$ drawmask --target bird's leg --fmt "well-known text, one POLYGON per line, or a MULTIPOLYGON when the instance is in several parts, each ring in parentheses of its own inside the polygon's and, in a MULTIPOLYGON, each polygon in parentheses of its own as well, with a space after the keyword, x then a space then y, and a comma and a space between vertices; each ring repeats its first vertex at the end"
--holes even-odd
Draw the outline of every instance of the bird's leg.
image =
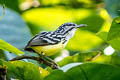
POLYGON ((46 56, 43 57, 52 64, 51 67, 58 69, 59 69, 59 66, 50 58, 46 56))
POLYGON ((39 58, 43 59, 45 62, 50 64, 52 68, 53 67, 58 69, 59 68, 57 64, 50 58, 44 55, 43 51, 42 53, 37 55, 39 55, 39 58))
POLYGON ((43 57, 45 58, 50 62, 51 62, 56 65, 57 65, 52 59, 46 56, 43 57))

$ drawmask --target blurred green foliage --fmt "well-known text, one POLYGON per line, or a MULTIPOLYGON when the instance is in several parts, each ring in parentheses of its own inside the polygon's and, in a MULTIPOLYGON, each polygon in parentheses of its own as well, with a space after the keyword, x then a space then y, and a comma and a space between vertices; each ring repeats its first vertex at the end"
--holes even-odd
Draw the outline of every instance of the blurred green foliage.
POLYGON ((18 0, 2 0, 0 1, 0 4, 3 4, 9 8, 11 8, 13 10, 17 11, 17 12, 20 12, 20 9, 19 9, 19 3, 18 3, 18 0), (13 5, 13 4, 15 4, 13 5), (13 3, 14 2, 14 3, 13 3))
POLYGON ((6 65, 7 66, 8 74, 7 73, 8 77, 12 77, 11 76, 14 78, 17 78, 21 80, 38 80, 36 79, 41 80, 42 78, 40 74, 39 67, 31 63, 27 63, 22 61, 18 61, 10 62, 0 61, 1 66, 2 65, 6 65))
POLYGON ((114 18, 120 15, 120 9, 119 0, 105 0, 105 3, 106 9, 113 18, 114 16, 114 18))
POLYGON ((89 80, 87 79, 94 80, 102 80, 100 79, 109 80, 114 80, 112 79, 118 80, 120 79, 119 75, 120 71, 118 71, 120 68, 118 67, 106 64, 89 63, 85 63, 85 64, 74 67, 70 69, 66 72, 62 72, 61 70, 56 70, 50 74, 50 75, 45 78, 45 80, 53 80, 51 79, 60 80, 89 80))
POLYGON ((8 43, 0 39, 0 48, 1 50, 5 50, 16 54, 16 55, 23 54, 25 53, 21 51, 14 47, 8 43))
POLYGON ((12 78, 14 79, 25 80, 102 80, 100 79, 107 80, 119 80, 120 68, 120 47, 119 49, 120 41, 120 28, 119 30, 120 24, 120 14, 119 10, 120 6, 120 1, 118 0, 0 0, 0 16, 2 16, 2 4, 5 4, 6 8, 5 10, 5 14, 4 18, 0 21, 0 60, 0 65, 2 66, 6 66, 7 68, 7 78, 8 80, 12 78), (65 23, 66 22, 73 22, 79 24, 87 24, 88 26, 80 29, 76 32, 75 36, 71 39, 65 48, 66 51, 62 51, 58 54, 50 57, 59 62, 57 62, 60 67, 61 70, 53 70, 49 67, 44 66, 46 65, 41 64, 37 64, 36 62, 29 60, 11 62, 9 61, 5 61, 7 57, 11 56, 14 57, 11 53, 18 55, 25 53, 25 55, 29 55, 36 56, 35 54, 28 53, 23 50, 27 42, 30 40, 31 36, 33 36, 37 34, 41 31, 52 31, 57 29, 61 24, 65 23), (74 65, 78 63, 80 64, 78 65, 74 65), (7 53, 12 52, 9 54, 7 53))

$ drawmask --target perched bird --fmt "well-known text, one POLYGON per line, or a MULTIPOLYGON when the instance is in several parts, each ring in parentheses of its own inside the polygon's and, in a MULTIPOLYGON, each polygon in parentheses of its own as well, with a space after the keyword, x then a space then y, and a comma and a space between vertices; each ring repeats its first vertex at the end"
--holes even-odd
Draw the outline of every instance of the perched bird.
POLYGON ((68 42, 70 38, 71 38, 73 37, 75 33, 78 28, 86 26, 86 24, 82 24, 78 25, 74 23, 66 23, 62 24, 59 28, 54 31, 48 32, 41 32, 35 36, 30 40, 25 48, 26 51, 31 51, 35 52, 39 54, 44 53, 44 55, 49 56, 53 55, 57 52, 64 48, 68 42))

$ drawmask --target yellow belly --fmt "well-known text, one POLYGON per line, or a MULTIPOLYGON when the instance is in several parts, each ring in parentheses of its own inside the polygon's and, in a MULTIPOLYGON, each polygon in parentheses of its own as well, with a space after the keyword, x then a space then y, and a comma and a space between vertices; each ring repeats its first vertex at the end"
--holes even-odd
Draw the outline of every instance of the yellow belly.
POLYGON ((37 46, 31 47, 34 51, 40 54, 41 54, 42 51, 46 56, 50 56, 53 55, 59 51, 63 48, 64 48, 64 44, 60 43, 58 44, 53 45, 41 46, 37 46))

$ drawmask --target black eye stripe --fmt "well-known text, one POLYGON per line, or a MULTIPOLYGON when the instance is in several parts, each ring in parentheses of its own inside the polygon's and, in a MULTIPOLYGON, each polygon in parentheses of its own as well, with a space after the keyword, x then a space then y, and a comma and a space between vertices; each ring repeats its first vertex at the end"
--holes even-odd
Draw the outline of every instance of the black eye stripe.
POLYGON ((61 25, 55 32, 60 33, 66 33, 70 31, 71 30, 73 30, 71 28, 73 27, 74 29, 77 24, 71 23, 65 23, 61 25), (68 30, 68 31, 67 32, 67 30, 68 30))
POLYGON ((64 33, 64 35, 73 29, 73 27, 71 28, 64 33))

